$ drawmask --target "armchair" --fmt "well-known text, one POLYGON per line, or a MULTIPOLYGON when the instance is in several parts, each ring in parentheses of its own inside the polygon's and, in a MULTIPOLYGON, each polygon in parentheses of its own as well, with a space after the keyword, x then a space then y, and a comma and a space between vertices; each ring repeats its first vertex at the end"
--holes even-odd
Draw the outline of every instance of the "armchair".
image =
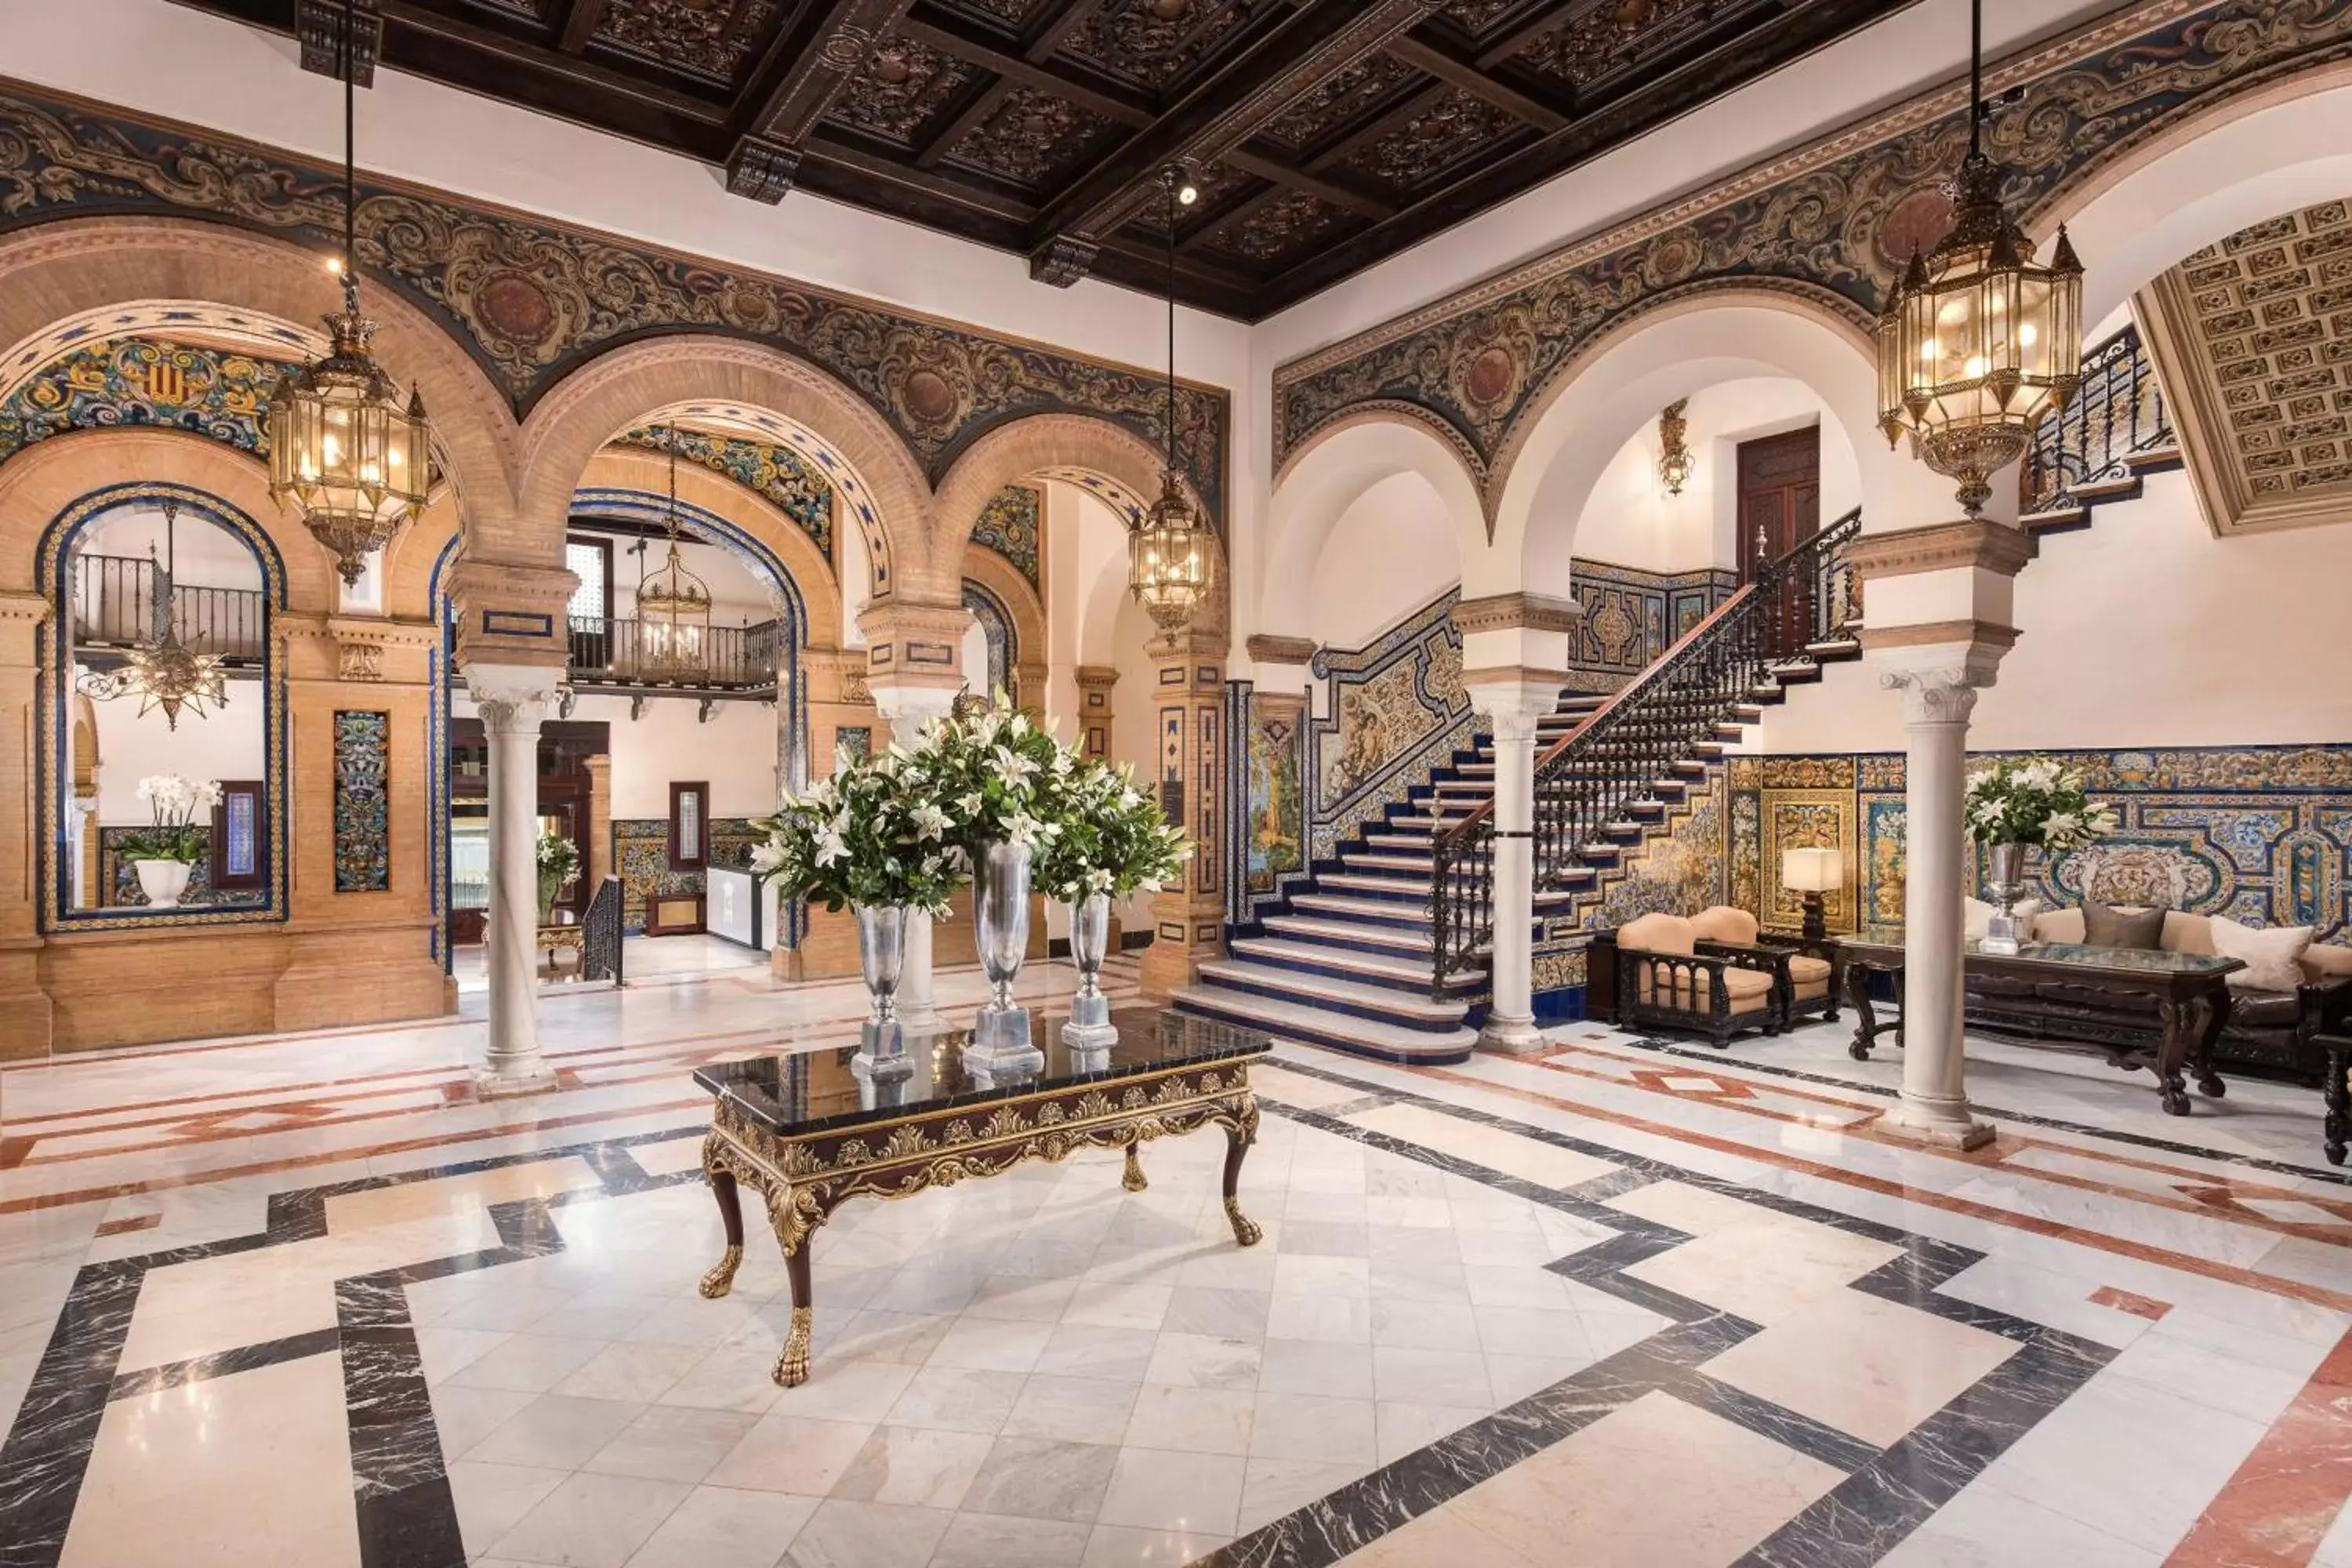
POLYGON ((1780 1027, 1792 1028, 1800 1018, 1818 1016, 1832 1024, 1838 1019, 1838 996, 1832 961, 1807 949, 1807 940, 1764 932, 1757 917, 1744 909, 1714 905, 1690 919, 1702 952, 1734 947, 1757 951, 1771 961, 1776 978, 1780 1027))
POLYGON ((1692 920, 1654 912, 1628 922, 1614 932, 1614 995, 1618 1024, 1653 1024, 1704 1033, 1720 1048, 1739 1030, 1754 1028, 1776 1035, 1781 1027, 1784 955, 1759 947, 1702 942, 1692 920))

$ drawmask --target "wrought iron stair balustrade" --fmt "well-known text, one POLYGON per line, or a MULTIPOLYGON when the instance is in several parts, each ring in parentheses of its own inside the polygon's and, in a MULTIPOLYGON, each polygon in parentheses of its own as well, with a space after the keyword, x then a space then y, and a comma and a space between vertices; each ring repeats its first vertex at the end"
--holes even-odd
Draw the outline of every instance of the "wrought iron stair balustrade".
POLYGON ((2165 398, 2136 322, 2127 324, 2084 355, 2081 384, 2067 405, 2042 420, 2020 467, 2020 515, 2027 520, 2056 514, 2078 514, 2095 501, 2137 493, 2141 474, 2179 463, 2179 445, 2165 398))
MULTIPOLYGON (((1680 764, 1701 759, 1767 685, 1818 664, 1819 649, 1848 641, 1858 602, 1844 548, 1860 532, 1861 514, 1855 510, 1776 559, 1571 731, 1535 760, 1533 782, 1532 878, 1538 894, 1559 887, 1573 868, 1616 858, 1622 843, 1640 837, 1643 817, 1664 815, 1658 781, 1675 776, 1680 764)), ((1491 798, 1433 837, 1431 889, 1433 995, 1444 995, 1454 976, 1483 965, 1495 938, 1494 880, 1496 830, 1491 798)))
POLYGON ((575 688, 666 688, 740 692, 772 691, 775 687, 783 649, 782 623, 773 619, 741 627, 711 626, 705 633, 703 668, 691 674, 645 672, 641 659, 642 623, 636 619, 573 616, 569 620, 569 676, 575 688))

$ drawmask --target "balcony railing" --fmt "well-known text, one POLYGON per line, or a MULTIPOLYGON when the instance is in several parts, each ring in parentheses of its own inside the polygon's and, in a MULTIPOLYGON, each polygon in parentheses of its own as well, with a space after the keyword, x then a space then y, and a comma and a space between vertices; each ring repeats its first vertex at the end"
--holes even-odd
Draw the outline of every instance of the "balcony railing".
POLYGON ((695 690, 757 692, 773 690, 783 649, 782 623, 772 619, 740 627, 712 626, 704 632, 704 657, 694 669, 646 666, 643 622, 636 619, 572 616, 569 623, 569 674, 574 687, 667 687, 695 690))
MULTIPOLYGON (((160 595, 165 576, 151 558, 84 554, 75 559, 71 599, 72 637, 77 649, 121 647, 161 636, 166 621, 160 595)), ((170 604, 184 640, 199 652, 211 652, 232 661, 259 661, 264 656, 264 598, 261 591, 183 584, 170 586, 170 604)))
POLYGON ((2136 324, 2129 324, 2084 355, 2080 386, 2064 409, 2042 420, 2020 467, 2020 510, 2026 517, 2063 511, 2101 497, 2101 492, 2129 491, 2150 456, 2172 457, 2178 446, 2166 402, 2136 324))

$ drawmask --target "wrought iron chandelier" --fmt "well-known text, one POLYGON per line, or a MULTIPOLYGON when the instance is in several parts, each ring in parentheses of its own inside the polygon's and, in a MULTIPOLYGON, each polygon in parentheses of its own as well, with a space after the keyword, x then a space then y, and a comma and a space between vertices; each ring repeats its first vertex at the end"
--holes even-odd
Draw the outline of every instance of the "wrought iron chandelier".
POLYGON ((1935 471, 1960 480, 1958 496, 1970 516, 1978 515, 1991 493, 1989 477, 2025 453, 2039 421, 2068 402, 2080 380, 2082 268, 2062 225, 2048 264, 2034 263, 2034 244, 2006 215, 1999 194, 2007 171, 1982 150, 1982 126, 1988 113, 1982 89, 1981 0, 1971 0, 1970 147, 1948 191, 1954 205, 1951 229, 1930 253, 1916 252, 1889 296, 1877 325, 1882 428, 1893 446, 1907 430, 1918 454, 1935 471))
POLYGON ((667 556, 662 568, 641 580, 636 601, 640 630, 639 667, 643 675, 680 679, 701 675, 707 669, 711 603, 706 584, 684 567, 679 552, 677 478, 678 431, 674 425, 667 430, 668 464, 667 556))
POLYGON ((1190 621, 1207 594, 1213 550, 1208 529, 1182 493, 1176 461, 1175 294, 1176 231, 1178 208, 1197 199, 1197 190, 1172 166, 1162 176, 1168 197, 1168 370, 1164 422, 1166 444, 1161 494, 1130 531, 1130 591, 1163 632, 1174 631, 1190 621))
POLYGON ((76 689, 93 700, 114 700, 136 694, 140 698, 139 717, 160 708, 173 731, 183 708, 200 718, 205 716, 207 704, 216 709, 226 704, 225 666, 220 655, 197 650, 182 638, 177 607, 175 559, 177 501, 164 501, 166 537, 163 563, 150 574, 153 584, 152 636, 124 651, 122 665, 110 671, 86 671, 77 678, 76 689))
POLYGON ((1659 475, 1671 495, 1679 496, 1694 471, 1695 458, 1686 440, 1687 420, 1685 413, 1688 399, 1680 399, 1669 405, 1662 411, 1659 421, 1661 453, 1658 465, 1659 475))
POLYGON ((268 418, 272 497, 282 508, 290 502, 310 531, 331 553, 345 585, 356 585, 370 554, 383 549, 423 508, 428 491, 430 432, 420 393, 413 391, 404 410, 393 383, 369 351, 377 324, 360 312, 355 267, 354 72, 353 0, 344 0, 338 58, 344 87, 344 232, 338 269, 342 284, 342 310, 322 318, 332 341, 330 353, 280 384, 271 395, 268 418))

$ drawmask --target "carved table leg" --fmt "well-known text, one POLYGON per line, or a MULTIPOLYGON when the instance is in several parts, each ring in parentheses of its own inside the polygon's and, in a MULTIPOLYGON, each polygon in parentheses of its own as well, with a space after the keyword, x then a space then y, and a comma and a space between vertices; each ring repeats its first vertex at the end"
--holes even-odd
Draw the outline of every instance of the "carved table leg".
POLYGON ((698 1289, 706 1300, 726 1297, 743 1256, 743 1231, 737 1177, 712 1161, 706 1142, 705 1174, 719 1209, 727 1244, 720 1260, 702 1277, 698 1289))
POLYGON ((2326 1158, 2332 1165, 2342 1165, 2346 1161, 2347 1134, 2352 1134, 2352 1083, 2347 1083, 2347 1072, 2352 1072, 2352 1049, 2332 1046, 2327 1049, 2323 1090, 2325 1109, 2324 1135, 2326 1158))
POLYGON ((1848 1000, 1856 1014, 1854 1038, 1848 1047, 1850 1057, 1857 1060, 1867 1060, 1879 1028, 1870 994, 1870 977, 1874 972, 1867 965, 1849 962, 1843 976, 1848 1000))
POLYGON ((2212 1066, 2212 1053, 2228 1021, 2232 999, 2224 986, 2208 994, 2206 1000, 2207 1017, 2203 1027, 2191 1038, 2189 1067, 2200 1092, 2210 1098, 2222 1098, 2226 1093, 2226 1084, 2212 1066))
POLYGON ((2152 1067, 2158 1077, 2161 1108, 2168 1115, 2186 1116, 2190 1111, 2182 1068, 2190 1048, 2189 1042, 2204 1026, 2210 1004, 2199 997, 2166 997, 2160 1004, 2161 1038, 2152 1067))
POLYGON ((786 1262, 793 1305, 788 1335, 772 1373, 772 1381, 782 1387, 794 1387, 805 1383, 809 1377, 813 1328, 812 1284, 809 1244, 805 1243, 787 1255, 786 1262))
POLYGON ((1238 1178, 1246 1152, 1255 1140, 1257 1112, 1253 1098, 1242 1121, 1227 1126, 1228 1150, 1223 1174, 1223 1205, 1238 1246, 1246 1247, 1256 1245, 1262 1238, 1262 1229, 1241 1211, 1237 1197, 1238 1178))
POLYGON ((1129 1140, 1126 1146, 1124 1173, 1121 1184, 1128 1193, 1139 1193, 1147 1190, 1149 1184, 1139 1160, 1140 1137, 1129 1140))

